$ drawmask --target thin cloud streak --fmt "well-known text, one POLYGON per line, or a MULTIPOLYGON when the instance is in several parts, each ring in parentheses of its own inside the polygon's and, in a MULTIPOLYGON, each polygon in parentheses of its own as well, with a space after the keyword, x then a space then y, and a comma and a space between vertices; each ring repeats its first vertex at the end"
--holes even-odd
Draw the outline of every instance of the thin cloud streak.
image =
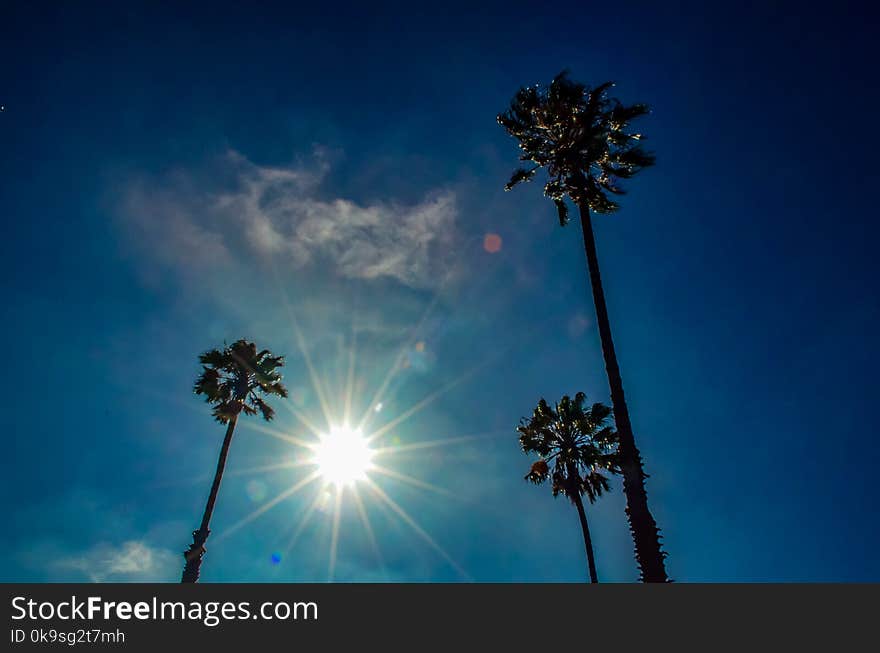
POLYGON ((152 262, 203 278, 224 268, 235 269, 269 257, 300 270, 315 268, 347 279, 391 279, 414 289, 431 289, 451 271, 458 234, 456 227, 458 213, 455 192, 436 188, 414 205, 391 201, 363 204, 345 197, 327 198, 318 191, 330 167, 319 152, 309 163, 288 167, 261 166, 231 150, 216 164, 220 171, 208 179, 197 171, 182 171, 158 177, 144 177, 129 181, 117 205, 125 230, 152 262))
POLYGON ((157 548, 138 540, 129 540, 117 545, 106 543, 100 543, 83 552, 62 557, 54 561, 51 565, 58 571, 73 571, 82 573, 91 582, 104 582, 108 581, 121 582, 154 582, 164 579, 168 574, 169 569, 177 570, 180 556, 166 549, 157 548))

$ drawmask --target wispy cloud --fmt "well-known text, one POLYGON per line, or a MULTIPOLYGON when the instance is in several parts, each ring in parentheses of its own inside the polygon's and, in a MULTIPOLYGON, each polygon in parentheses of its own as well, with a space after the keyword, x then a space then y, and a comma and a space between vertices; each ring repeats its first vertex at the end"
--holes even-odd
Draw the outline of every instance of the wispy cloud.
POLYGON ((156 548, 142 541, 130 540, 117 545, 102 542, 85 551, 57 558, 51 565, 56 573, 77 572, 92 582, 116 581, 120 582, 155 581, 169 580, 169 573, 181 567, 181 557, 166 549, 156 548))
POLYGON ((348 279, 391 279, 413 288, 432 289, 444 280, 452 268, 457 212, 455 193, 439 189, 426 193, 422 200, 412 205, 393 201, 362 203, 343 197, 327 197, 319 191, 330 166, 319 153, 307 163, 289 167, 258 166, 237 152, 229 152, 217 162, 209 176, 197 171, 181 171, 161 177, 144 177, 128 184, 122 197, 121 212, 124 223, 142 251, 161 264, 201 275, 239 266, 250 266, 269 256, 300 269, 312 268, 348 279))

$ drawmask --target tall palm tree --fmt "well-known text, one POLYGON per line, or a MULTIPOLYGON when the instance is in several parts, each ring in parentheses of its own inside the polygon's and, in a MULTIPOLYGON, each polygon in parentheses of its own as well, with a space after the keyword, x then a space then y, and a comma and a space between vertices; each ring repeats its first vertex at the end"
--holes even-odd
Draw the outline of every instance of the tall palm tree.
POLYGON ((563 71, 549 85, 521 88, 514 97, 508 110, 497 117, 498 122, 520 142, 521 160, 530 164, 515 171, 505 189, 533 178, 539 169, 545 168, 549 177, 543 193, 555 203, 562 227, 569 221, 567 198, 579 209, 585 251, 616 425, 620 435, 620 460, 628 521, 632 533, 641 580, 648 582, 668 582, 657 525, 648 507, 642 459, 635 443, 610 327, 591 222, 591 212, 612 213, 620 207, 610 196, 625 193, 618 183, 654 163, 654 157, 640 147, 642 136, 629 130, 629 122, 649 112, 645 104, 624 105, 605 94, 613 84, 608 82, 593 88, 571 81, 563 71))
POLYGON ((204 369, 194 384, 194 394, 204 395, 207 402, 213 405, 212 414, 216 420, 227 427, 210 493, 199 529, 193 532, 193 543, 184 554, 186 562, 181 582, 194 583, 198 581, 202 557, 206 551, 204 544, 210 534, 209 525, 223 474, 233 433, 240 413, 255 415, 258 411, 267 422, 274 418, 274 410, 260 395, 274 395, 287 398, 287 390, 281 382, 282 376, 277 370, 284 364, 283 357, 274 357, 269 350, 258 351, 254 343, 241 339, 221 350, 214 349, 200 355, 199 359, 204 369))
POLYGON ((585 494, 592 505, 609 488, 608 479, 604 472, 617 472, 618 432, 607 422, 612 410, 599 402, 584 410, 585 394, 579 391, 573 401, 566 394, 553 410, 542 397, 530 419, 523 418, 519 427, 521 447, 525 453, 537 453, 541 458, 533 464, 525 479, 539 485, 550 479, 554 497, 562 494, 570 499, 577 509, 582 529, 591 583, 598 582, 591 536, 581 496, 585 494))

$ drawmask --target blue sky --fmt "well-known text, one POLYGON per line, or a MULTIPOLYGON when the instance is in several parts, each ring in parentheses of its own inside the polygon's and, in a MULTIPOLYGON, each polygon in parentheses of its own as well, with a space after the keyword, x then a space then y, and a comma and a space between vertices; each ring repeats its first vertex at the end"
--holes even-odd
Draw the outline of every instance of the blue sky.
MULTIPOLYGON (((400 351, 405 360, 373 420, 376 428, 422 406, 385 435, 387 447, 480 435, 389 457, 383 464, 434 489, 387 477, 374 479, 413 523, 365 492, 365 508, 381 556, 377 556, 352 501, 342 502, 335 580, 460 581, 578 581, 587 576, 575 510, 522 480, 530 461, 519 450, 514 426, 538 401, 584 390, 593 401, 609 401, 577 225, 561 228, 538 183, 503 192, 518 150, 494 120, 519 86, 548 80, 563 67, 588 84, 614 79, 619 97, 653 106, 640 126, 659 162, 632 182, 620 213, 595 220, 603 278, 637 442, 646 461, 650 505, 663 533, 670 575, 679 581, 880 581, 876 519, 878 313, 873 156, 879 143, 869 124, 878 98, 868 20, 851 7, 678 4, 617 10, 607 3, 513 4, 426 9, 369 6, 247 9, 242 5, 97 7, 5 8, 0 35, 0 193, 6 370, 0 381, 6 411, 0 505, 7 525, 0 546, 2 580, 177 580, 190 533, 198 524, 223 432, 191 390, 199 352, 243 336, 288 357, 285 376, 296 409, 318 421, 322 414, 295 328, 337 415, 352 345, 356 353, 355 409, 364 411, 400 351), (501 236, 501 250, 490 254, 483 246, 486 234, 501 236)), ((332 508, 311 485, 234 531, 233 527, 302 477, 302 470, 247 471, 302 455, 288 443, 243 423, 233 444, 202 571, 209 581, 323 581, 329 576, 332 508), (315 500, 318 506, 290 548, 290 538, 315 500)), ((619 487, 589 510, 600 579, 627 582, 637 578, 619 487)), ((303 438, 309 434, 281 405, 273 428, 303 438)))

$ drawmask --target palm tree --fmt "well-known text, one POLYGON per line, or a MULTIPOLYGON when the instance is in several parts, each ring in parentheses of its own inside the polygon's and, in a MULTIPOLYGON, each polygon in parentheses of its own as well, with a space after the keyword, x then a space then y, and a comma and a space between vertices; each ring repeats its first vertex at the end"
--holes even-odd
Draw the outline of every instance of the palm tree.
POLYGON ((227 427, 210 493, 199 529, 193 532, 193 543, 184 555, 186 563, 182 576, 182 583, 194 583, 198 581, 201 560, 206 550, 204 544, 210 534, 209 525, 223 474, 233 433, 240 413, 255 415, 258 411, 267 422, 274 418, 274 411, 259 394, 287 397, 287 390, 281 382, 282 375, 276 370, 284 364, 283 357, 274 357, 269 350, 258 351, 254 343, 241 339, 221 350, 214 349, 200 355, 199 360, 204 369, 194 384, 194 394, 204 395, 207 402, 213 405, 212 414, 216 420, 227 427))
POLYGON ((535 86, 519 89, 508 110, 497 117, 498 122, 519 141, 522 160, 530 166, 516 169, 505 189, 533 178, 539 169, 546 168, 549 177, 543 193, 555 203, 562 227, 569 221, 567 198, 579 209, 584 244, 602 348, 616 424, 620 439, 620 461, 627 506, 626 512, 635 547, 635 555, 642 580, 648 582, 668 582, 657 525, 648 507, 642 459, 635 443, 611 332, 600 274, 590 213, 612 213, 620 207, 610 196, 625 193, 618 183, 654 163, 654 157, 640 148, 641 134, 629 132, 629 122, 649 112, 645 104, 624 105, 605 94, 613 83, 605 83, 593 88, 571 81, 564 72, 556 76, 548 87, 535 86))
POLYGON ((609 488, 608 478, 602 471, 616 472, 618 435, 608 421, 612 409, 600 403, 593 404, 589 409, 584 410, 585 394, 579 391, 573 401, 566 394, 553 410, 542 397, 529 420, 523 418, 518 429, 522 448, 525 453, 537 453, 541 458, 533 464, 525 479, 540 485, 550 478, 554 497, 562 494, 570 499, 577 508, 582 529, 591 583, 598 582, 591 537, 581 495, 586 494, 591 504, 609 488))

